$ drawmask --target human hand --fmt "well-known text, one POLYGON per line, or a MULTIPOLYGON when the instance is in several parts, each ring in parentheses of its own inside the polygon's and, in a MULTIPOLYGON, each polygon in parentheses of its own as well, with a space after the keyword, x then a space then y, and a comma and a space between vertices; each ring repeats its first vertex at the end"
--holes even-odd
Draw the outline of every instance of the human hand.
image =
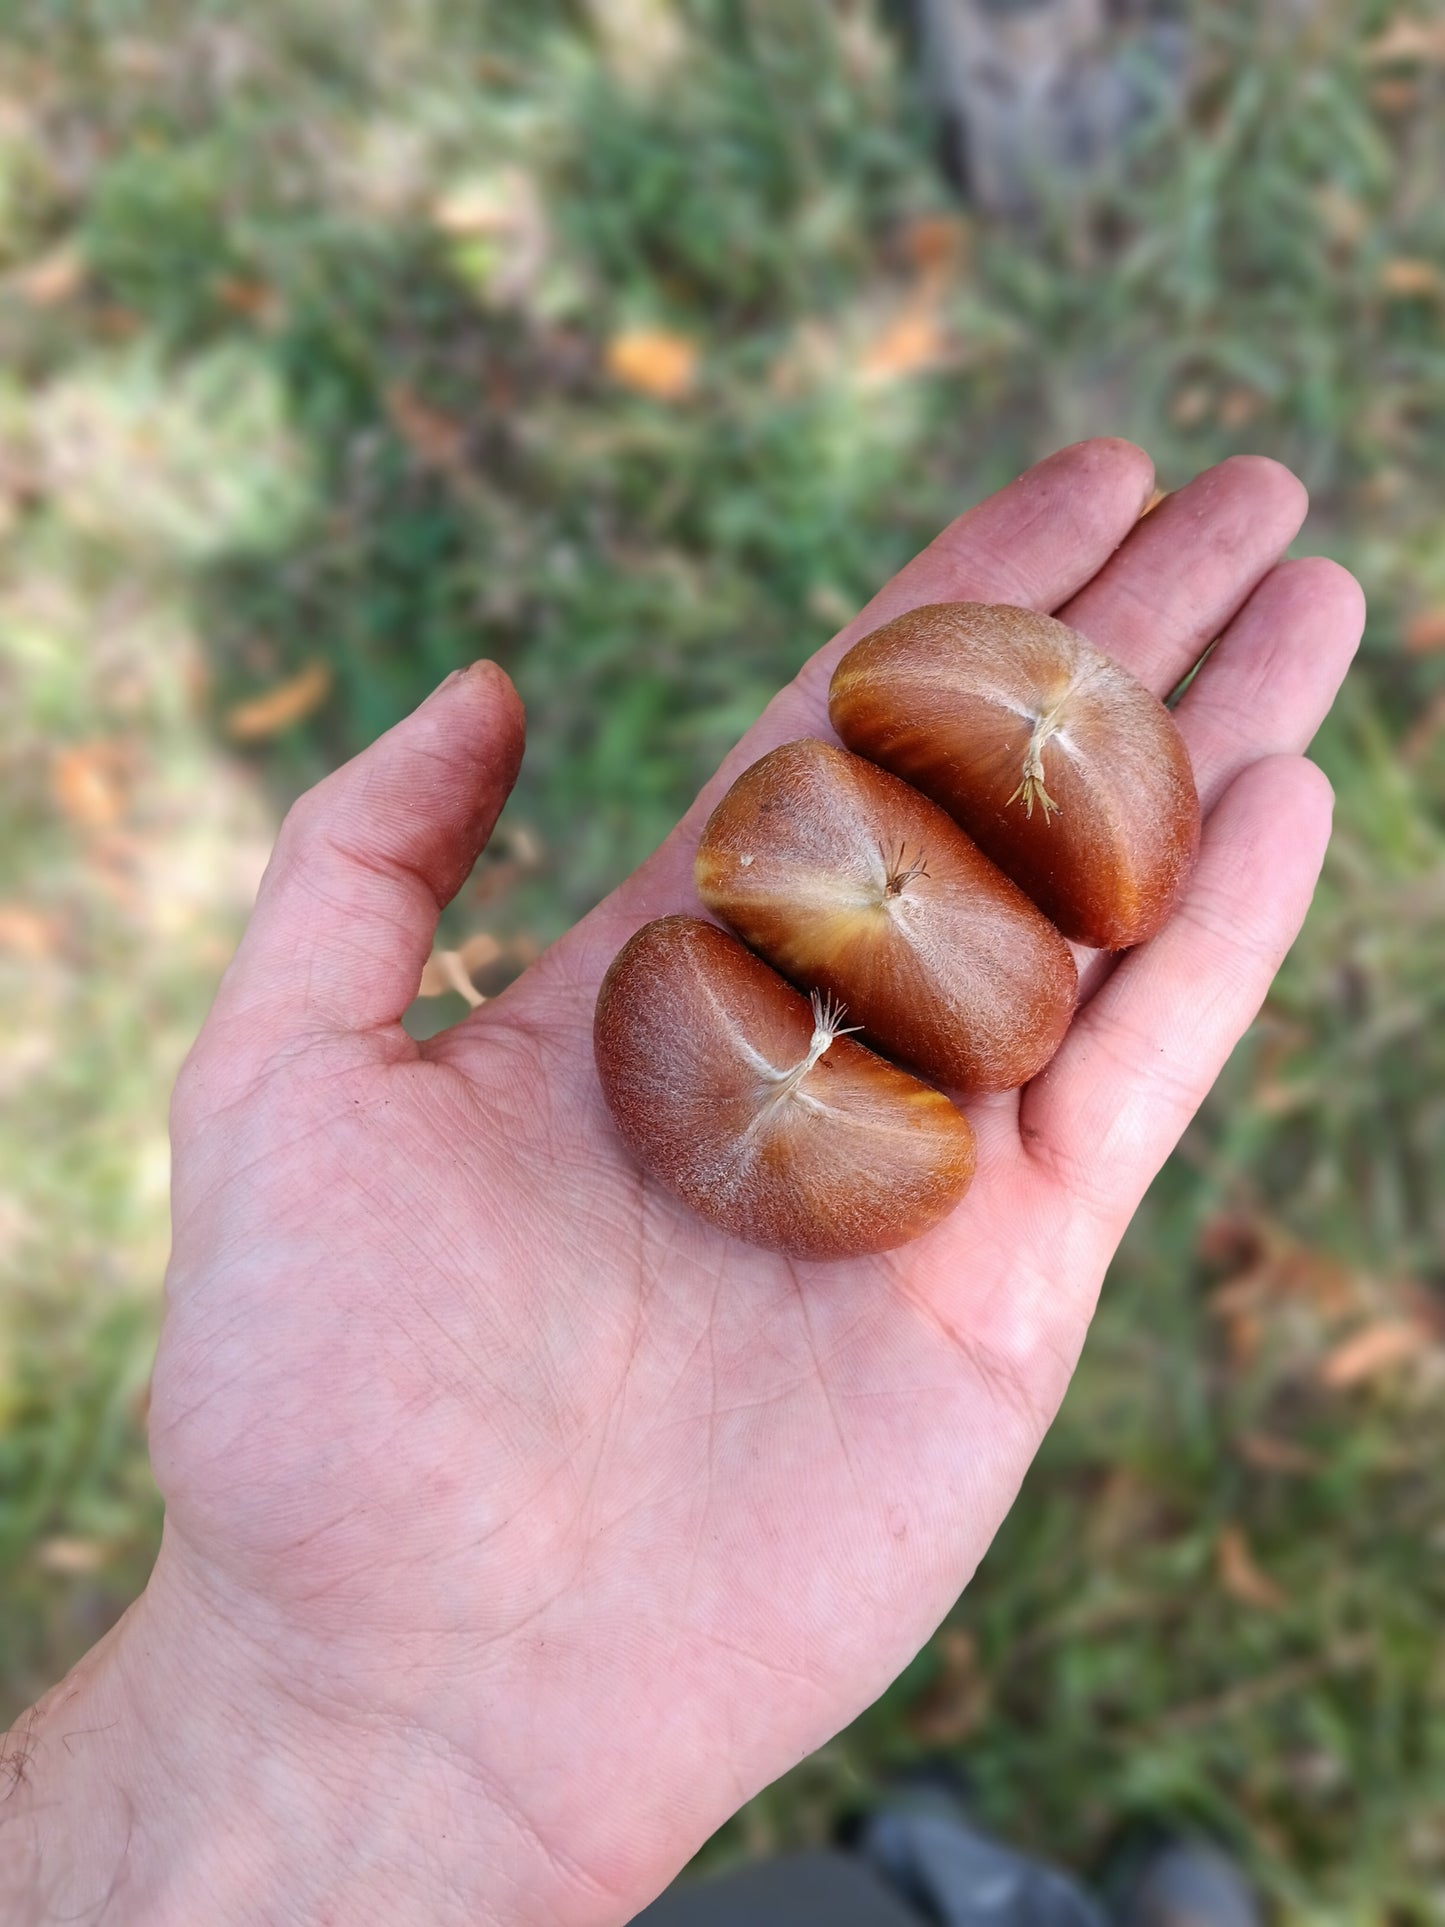
POLYGON ((867 1706, 927 1639, 986 1549, 1068 1384, 1107 1262, 1141 1196, 1256 1010, 1307 909, 1329 831, 1329 785, 1303 757, 1361 632, 1359 589, 1331 562, 1277 562, 1303 518, 1304 491, 1274 463, 1242 458, 1209 472, 1140 521, 1153 476, 1139 450, 1106 440, 1065 449, 953 524, 778 696, 659 852, 500 998, 423 1044, 402 1029, 437 922, 490 833, 521 758, 522 714, 504 676, 485 664, 450 679, 419 711, 300 801, 286 821, 252 921, 175 1094, 174 1253, 151 1415, 152 1458, 168 1506, 164 1545, 147 1595, 29 1727, 34 1788, 95 1758, 85 1842, 58 1892, 71 1919, 175 1920, 621 1923, 658 1891, 727 1814, 867 1706), (1164 694, 1221 638, 1178 710, 1207 818, 1199 869, 1167 929, 1139 952, 1083 961, 1080 1011, 1057 1059, 1025 1092, 973 1102, 979 1174, 959 1211, 921 1241, 876 1259, 804 1265, 730 1241, 641 1177, 612 1130, 591 1062, 591 1014, 602 972, 627 936, 651 916, 692 908, 691 856, 706 812, 739 770, 776 743, 827 729, 827 677, 848 643, 903 607, 951 599, 1013 601, 1056 612, 1164 694), (57 1748, 66 1721, 96 1733, 57 1748))

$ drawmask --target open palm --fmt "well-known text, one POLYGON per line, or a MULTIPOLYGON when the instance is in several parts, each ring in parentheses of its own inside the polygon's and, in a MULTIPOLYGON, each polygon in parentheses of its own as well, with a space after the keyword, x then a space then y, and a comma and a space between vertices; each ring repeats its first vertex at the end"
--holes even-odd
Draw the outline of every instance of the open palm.
POLYGON ((253 921, 176 1093, 175 1256, 152 1411, 152 1448, 169 1515, 153 1593, 183 1607, 188 1655, 207 1632, 248 1701, 265 1693, 277 1759, 300 1762, 282 1820, 304 1841, 313 1782, 354 1802, 366 1850, 347 1873, 296 1846, 292 1919, 621 1922, 653 1896, 722 1818, 875 1698, 937 1625, 987 1547, 1067 1386, 1107 1262, 1134 1207, 1256 1009, 1307 908, 1328 833, 1329 786, 1303 755, 1360 633, 1359 591, 1329 562, 1276 563, 1303 518, 1303 490, 1271 462, 1227 462, 1140 519, 1153 478, 1139 450, 1098 441, 1057 454, 955 523, 781 693, 661 851, 499 999, 422 1045, 401 1028, 438 920, 490 832, 521 757, 521 712, 505 678, 485 664, 449 680, 417 713, 298 803, 284 827, 253 921), (847 642, 905 606, 947 599, 1011 601, 1058 613, 1164 694, 1220 639, 1179 708, 1208 822, 1189 897, 1157 940, 1122 959, 1082 960, 1083 1007, 1054 1065, 1025 1092, 972 1104, 980 1169, 964 1206, 926 1238, 886 1257, 810 1266, 756 1251, 709 1229, 638 1172, 614 1136, 591 1063, 591 1011, 605 965, 643 920, 695 905, 690 860, 703 815, 737 770, 776 743, 827 729, 826 679, 847 642), (392 1915, 374 1901, 383 1878, 412 1897, 392 1915))

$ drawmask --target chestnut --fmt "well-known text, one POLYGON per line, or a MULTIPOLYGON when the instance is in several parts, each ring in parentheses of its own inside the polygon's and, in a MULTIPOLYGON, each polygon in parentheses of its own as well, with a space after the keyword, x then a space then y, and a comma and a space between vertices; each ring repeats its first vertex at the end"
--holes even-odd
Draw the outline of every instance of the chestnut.
POLYGON ((944 1085, 968 1092, 1004 1091, 1027 1082, 1052 1056, 1068 1027, 1078 988, 1072 953, 1058 931, 941 810, 895 776, 844 750, 807 738, 773 750, 741 774, 708 820, 696 857, 695 878, 701 900, 785 976, 844 1005, 868 1042, 944 1085))
POLYGON ((944 1095, 844 1035, 842 1013, 820 996, 805 998, 725 930, 696 918, 675 914, 646 925, 629 940, 607 971, 595 1011, 594 1045, 602 1088, 620 1133, 642 1165, 710 1223, 744 1240, 799 1258, 824 1259, 878 1253, 916 1237, 948 1213, 968 1189, 976 1162, 973 1128, 944 1095))
POLYGON ((1020 607, 956 603, 923 606, 893 619, 852 646, 836 668, 830 690, 830 718, 842 742, 932 797, 1069 938, 1092 947, 1118 949, 1141 942, 1157 932, 1177 900, 1198 848, 1200 808, 1185 746, 1165 706, 1125 669, 1057 620, 1020 607))

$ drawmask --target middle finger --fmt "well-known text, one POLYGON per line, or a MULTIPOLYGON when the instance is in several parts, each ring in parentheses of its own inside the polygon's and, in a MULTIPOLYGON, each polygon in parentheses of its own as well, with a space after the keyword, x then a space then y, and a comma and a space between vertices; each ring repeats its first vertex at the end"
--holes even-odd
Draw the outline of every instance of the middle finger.
POLYGON ((1172 495, 1138 523, 1117 552, 1080 592, 1056 611, 1056 616, 1124 665, 1161 698, 1169 694, 1283 554, 1303 523, 1308 501, 1304 487, 1288 469, 1266 457, 1235 456, 1209 470, 1172 495))

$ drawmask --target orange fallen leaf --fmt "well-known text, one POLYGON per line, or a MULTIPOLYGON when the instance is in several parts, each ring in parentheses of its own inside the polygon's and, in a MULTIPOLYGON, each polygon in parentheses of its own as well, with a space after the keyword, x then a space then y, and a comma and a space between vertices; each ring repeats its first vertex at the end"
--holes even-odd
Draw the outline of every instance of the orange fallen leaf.
POLYGON ((1407 622, 1404 634, 1405 647, 1411 654, 1427 654, 1445 650, 1445 603, 1419 611, 1407 622))
POLYGON ((270 322, 279 315, 280 301, 276 290, 263 281, 238 277, 225 277, 216 285, 216 295, 221 305, 234 314, 261 322, 270 322))
POLYGON ((929 304, 915 302, 889 322, 864 349, 857 364, 859 379, 868 387, 882 386, 926 371, 939 365, 946 357, 947 341, 938 317, 929 304))
POLYGON ((465 466, 466 431, 463 425, 423 400, 403 384, 397 384, 387 390, 385 399, 388 416, 401 439, 421 467, 451 474, 459 473, 465 466))
POLYGON ((33 307, 48 308, 65 304, 81 291, 86 279, 86 264, 78 249, 68 244, 63 244, 18 271, 15 284, 23 300, 33 307))
POLYGON ((233 741, 246 743, 266 740, 314 714, 326 699, 332 687, 333 675, 329 666, 321 662, 314 662, 267 692, 233 705, 227 712, 224 721, 225 732, 233 741))
POLYGON ((1376 66, 1410 63, 1428 64, 1445 62, 1445 22, 1428 22, 1408 15, 1397 15, 1381 32, 1368 42, 1364 50, 1367 61, 1376 66))
POLYGON ((664 328, 634 328, 617 333, 607 344, 604 359, 607 374, 622 386, 659 400, 682 401, 694 391, 698 368, 698 347, 691 338, 664 328))
POLYGON ((1283 1294, 1306 1302, 1323 1318, 1346 1318, 1360 1306, 1362 1281, 1359 1274, 1327 1252, 1307 1245, 1290 1245, 1281 1255, 1275 1268, 1277 1289, 1283 1294))
POLYGON ((1325 1356, 1319 1368, 1320 1383, 1333 1390, 1345 1390, 1382 1376, 1419 1354, 1430 1345, 1430 1336, 1418 1322, 1407 1319, 1381 1319, 1365 1326, 1335 1346, 1325 1356))
POLYGON ((1402 117, 1413 112, 1420 103, 1420 88, 1416 79, 1410 78, 1384 78, 1373 82, 1368 91, 1371 105, 1384 114, 1393 117, 1402 117))
POLYGON ((1255 1469, 1286 1474, 1304 1475, 1320 1470, 1321 1461, 1318 1456, 1290 1439, 1259 1431, 1241 1433, 1234 1442, 1241 1459, 1255 1469))
POLYGON ((57 1535, 39 1542, 34 1549, 34 1563, 43 1571, 66 1577, 78 1577, 98 1571, 105 1565, 108 1555, 106 1547, 98 1541, 77 1536, 57 1535))
POLYGON ((972 226, 965 217, 955 214, 933 213, 916 216, 908 222, 902 233, 903 253, 912 268, 921 275, 934 276, 956 272, 966 266, 972 237, 972 226))
POLYGON ((56 934, 54 921, 29 905, 16 901, 0 903, 0 950, 33 962, 44 961, 54 955, 56 947, 56 934))
POLYGON ((938 1631, 930 1649, 939 1666, 937 1676, 904 1718, 915 1739, 932 1748, 954 1745, 974 1735, 986 1716, 989 1702, 989 1683, 979 1664, 977 1643, 972 1633, 963 1626, 947 1625, 938 1631))
POLYGON ((1381 270, 1380 285, 1387 294, 1400 298, 1433 298, 1445 293, 1445 276, 1433 260, 1411 257, 1396 257, 1387 261, 1381 270))
POLYGON ((51 769, 51 792, 57 806, 68 821, 85 830, 104 830, 117 824, 125 812, 126 796, 116 745, 103 742, 67 746, 54 754, 51 769))
POLYGON ((1277 1610, 1287 1603, 1287 1597, 1280 1587, 1259 1568, 1243 1531, 1238 1525, 1230 1524, 1221 1529, 1216 1548, 1218 1577, 1224 1591, 1240 1603, 1264 1610, 1277 1610))

